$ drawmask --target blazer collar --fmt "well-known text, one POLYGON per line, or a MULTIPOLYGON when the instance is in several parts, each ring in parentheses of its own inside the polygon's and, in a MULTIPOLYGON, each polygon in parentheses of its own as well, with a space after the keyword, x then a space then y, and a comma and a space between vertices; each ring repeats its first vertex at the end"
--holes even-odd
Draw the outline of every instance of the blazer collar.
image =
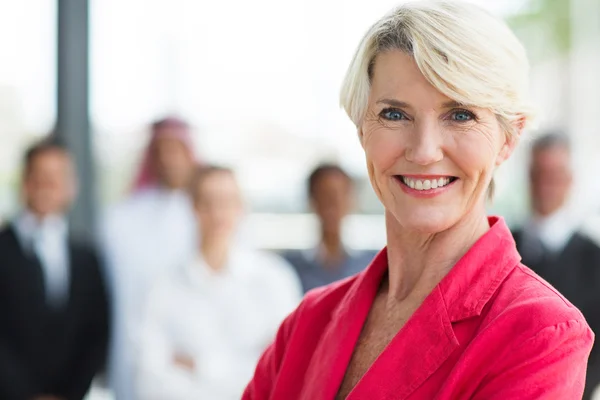
MULTIPOLYGON (((389 399, 405 399, 439 368, 459 345, 451 323, 479 314, 498 287, 520 260, 510 232, 502 218, 489 217, 490 228, 457 263, 446 277, 434 289, 404 326, 396 335, 348 396, 349 400, 368 398, 389 399), (418 344, 414 339, 418 332, 418 344)), ((370 309, 388 264, 386 248, 375 257, 369 267, 358 276, 339 305, 333 312, 331 319, 314 354, 305 382, 308 389, 302 396, 303 400, 316 398, 333 399, 342 381, 370 309)))
MULTIPOLYGON (((437 286, 441 295, 447 306, 447 311, 449 318, 453 322, 479 315, 496 290, 514 268, 521 260, 512 235, 503 218, 492 216, 488 218, 490 228, 465 254, 453 267, 437 286)), ((338 309, 338 313, 352 307, 353 299, 360 298, 364 300, 372 295, 369 307, 388 267, 387 252, 385 247, 374 259, 368 268, 360 274, 338 309)))
POLYGON ((499 217, 488 217, 490 228, 467 252, 455 265, 439 284, 439 288, 447 306, 449 318, 453 322, 480 315, 482 310, 500 285, 521 260, 511 233, 504 220, 499 217))

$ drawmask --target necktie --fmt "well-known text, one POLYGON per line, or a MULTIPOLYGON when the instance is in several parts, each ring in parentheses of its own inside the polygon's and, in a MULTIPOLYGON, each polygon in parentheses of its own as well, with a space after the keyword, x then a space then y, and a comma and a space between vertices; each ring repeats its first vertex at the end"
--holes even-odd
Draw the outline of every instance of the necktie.
POLYGON ((59 307, 64 304, 68 293, 68 282, 69 282, 67 261, 65 257, 64 238, 56 231, 52 230, 44 226, 36 228, 33 239, 34 249, 42 266, 44 274, 46 297, 47 301, 50 305, 59 307))

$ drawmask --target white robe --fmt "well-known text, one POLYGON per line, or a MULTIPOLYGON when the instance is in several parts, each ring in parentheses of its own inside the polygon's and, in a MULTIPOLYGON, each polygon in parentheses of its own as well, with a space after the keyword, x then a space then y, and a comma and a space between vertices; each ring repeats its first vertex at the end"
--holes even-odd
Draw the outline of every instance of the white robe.
POLYGON ((104 222, 102 235, 109 280, 113 303, 113 330, 109 368, 109 379, 117 400, 134 400, 133 381, 133 360, 132 347, 134 331, 141 321, 143 304, 145 304, 147 293, 155 278, 167 270, 175 268, 193 257, 197 241, 197 227, 190 200, 184 191, 168 191, 154 188, 141 191, 109 211, 104 222))
POLYGON ((214 273, 200 257, 158 280, 148 300, 145 317, 141 327, 137 350, 136 375, 137 400, 236 400, 241 398, 242 392, 251 378, 260 355, 274 338, 277 328, 283 320, 298 304, 301 299, 301 285, 291 266, 275 255, 237 247, 230 255, 224 272, 214 273), (194 359, 195 369, 191 371, 174 365, 173 358, 178 352, 194 359))

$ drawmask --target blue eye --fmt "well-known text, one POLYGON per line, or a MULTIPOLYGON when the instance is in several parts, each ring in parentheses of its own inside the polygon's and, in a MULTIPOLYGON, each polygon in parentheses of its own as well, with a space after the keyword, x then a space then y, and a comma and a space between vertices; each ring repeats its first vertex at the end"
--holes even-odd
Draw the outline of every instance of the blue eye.
POLYGON ((384 119, 392 121, 398 121, 407 119, 405 115, 405 114, 398 110, 390 109, 384 109, 380 114, 384 119))
POLYGON ((473 114, 471 112, 463 110, 452 112, 451 119, 458 122, 466 122, 475 119, 473 114))

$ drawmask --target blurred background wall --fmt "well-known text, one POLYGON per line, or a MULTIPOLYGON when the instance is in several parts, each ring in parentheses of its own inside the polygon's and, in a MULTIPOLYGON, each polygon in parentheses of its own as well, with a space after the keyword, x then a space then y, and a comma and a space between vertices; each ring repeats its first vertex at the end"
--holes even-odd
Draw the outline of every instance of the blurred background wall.
MULTIPOLYGON (((338 89, 357 42, 375 19, 399 2, 395 0, 314 0, 290 1, 272 0, 213 2, 190 0, 89 0, 89 95, 91 162, 95 167, 94 183, 98 199, 91 212, 98 213, 125 194, 147 139, 147 123, 166 114, 178 114, 194 123, 198 150, 205 160, 233 166, 239 174, 251 210, 247 228, 258 246, 273 249, 311 247, 314 223, 307 211, 304 179, 309 170, 319 161, 337 161, 360 181, 360 203, 356 214, 347 222, 348 243, 358 248, 378 248, 384 244, 382 210, 368 183, 362 152, 353 126, 338 105, 338 89)), ((595 177, 600 167, 600 136, 598 119, 600 114, 600 0, 476 0, 477 3, 506 18, 526 44, 532 60, 532 92, 540 107, 540 128, 565 128, 575 143, 577 191, 573 197, 573 209, 596 214, 600 205, 600 180, 595 177)), ((17 209, 18 197, 17 185, 21 151, 34 139, 49 132, 55 124, 60 91, 66 89, 57 84, 58 8, 70 2, 61 0, 0 0, 0 218, 7 218, 17 209)), ((510 224, 518 224, 527 212, 526 145, 498 173, 497 197, 489 211, 504 215, 510 224)))

